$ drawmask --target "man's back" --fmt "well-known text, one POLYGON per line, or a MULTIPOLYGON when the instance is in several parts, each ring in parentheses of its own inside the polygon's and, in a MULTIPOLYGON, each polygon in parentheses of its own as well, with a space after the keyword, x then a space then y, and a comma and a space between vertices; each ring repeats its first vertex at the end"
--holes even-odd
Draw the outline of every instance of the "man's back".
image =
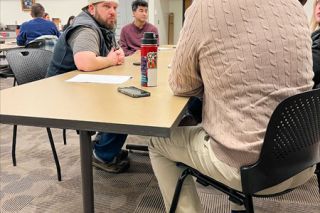
POLYGON ((211 144, 218 158, 229 165, 236 167, 256 161, 260 151, 267 124, 272 113, 278 103, 287 97, 300 92, 311 89, 313 85, 312 79, 313 75, 312 70, 311 43, 306 16, 300 3, 294 0, 288 1, 267 0, 263 1, 249 0, 226 1, 206 0, 195 0, 185 15, 195 18, 187 18, 181 33, 183 37, 179 42, 176 55, 173 61, 170 83, 175 94, 182 95, 200 95, 204 89, 203 127, 212 138, 211 144))
POLYGON ((20 28, 20 32, 18 36, 17 37, 17 44, 20 45, 26 45, 26 44, 40 36, 45 35, 55 35, 58 37, 60 36, 60 32, 57 29, 54 23, 50 21, 48 21, 42 18, 35 18, 31 20, 22 24, 20 28))

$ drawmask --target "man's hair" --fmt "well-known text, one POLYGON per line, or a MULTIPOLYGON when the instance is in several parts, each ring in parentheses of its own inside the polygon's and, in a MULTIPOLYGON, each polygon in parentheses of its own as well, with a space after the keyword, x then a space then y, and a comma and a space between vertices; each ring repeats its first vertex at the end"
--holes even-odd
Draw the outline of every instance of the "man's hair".
POLYGON ((31 16, 35 18, 36 17, 43 17, 45 12, 45 11, 44 7, 40 4, 38 3, 36 3, 32 5, 31 10, 31 16))
POLYGON ((148 8, 148 2, 147 2, 144 0, 136 0, 132 2, 132 11, 136 11, 139 6, 146 7, 148 8))

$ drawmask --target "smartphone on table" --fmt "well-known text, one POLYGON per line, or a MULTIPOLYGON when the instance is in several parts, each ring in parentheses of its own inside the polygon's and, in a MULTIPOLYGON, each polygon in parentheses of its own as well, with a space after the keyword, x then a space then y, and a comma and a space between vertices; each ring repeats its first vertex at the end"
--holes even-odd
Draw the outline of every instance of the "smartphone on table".
POLYGON ((133 86, 129 86, 127 87, 118 87, 118 92, 119 92, 134 98, 142 97, 146 97, 151 95, 150 92, 143 90, 133 86))

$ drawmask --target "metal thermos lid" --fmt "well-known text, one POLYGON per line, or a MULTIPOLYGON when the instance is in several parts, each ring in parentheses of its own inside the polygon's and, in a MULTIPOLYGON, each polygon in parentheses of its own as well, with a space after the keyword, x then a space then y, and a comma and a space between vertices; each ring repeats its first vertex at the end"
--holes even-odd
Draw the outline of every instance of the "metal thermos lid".
POLYGON ((143 38, 141 40, 141 44, 153 44, 157 45, 157 39, 155 33, 151 32, 145 32, 143 38))

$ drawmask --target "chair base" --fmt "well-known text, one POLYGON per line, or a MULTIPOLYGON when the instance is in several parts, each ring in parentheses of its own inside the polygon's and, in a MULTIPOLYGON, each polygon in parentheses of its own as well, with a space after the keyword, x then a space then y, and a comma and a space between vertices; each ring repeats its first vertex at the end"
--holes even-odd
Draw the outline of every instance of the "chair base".
MULTIPOLYGON (((52 152, 56 166, 57 172, 58 181, 60 181, 62 180, 61 175, 61 170, 59 160, 56 151, 52 135, 50 128, 46 128, 50 144, 52 151, 52 152)), ((17 125, 14 125, 13 132, 12 150, 12 156, 13 166, 16 166, 16 147, 17 129, 17 125)))
POLYGON ((133 150, 143 151, 148 152, 149 150, 148 151, 148 146, 146 145, 141 145, 128 144, 126 145, 126 149, 127 149, 131 152, 133 150))
POLYGON ((209 186, 209 185, 226 194, 229 195, 229 199, 230 201, 239 205, 244 205, 247 213, 254 213, 252 197, 252 195, 245 195, 240 192, 225 185, 207 176, 202 174, 198 171, 182 163, 177 163, 177 166, 180 167, 185 168, 178 180, 177 183, 174 195, 169 212, 174 213, 176 210, 178 204, 179 198, 183 183, 185 179, 188 175, 191 175, 197 178, 196 181, 201 184, 205 186, 209 186))

